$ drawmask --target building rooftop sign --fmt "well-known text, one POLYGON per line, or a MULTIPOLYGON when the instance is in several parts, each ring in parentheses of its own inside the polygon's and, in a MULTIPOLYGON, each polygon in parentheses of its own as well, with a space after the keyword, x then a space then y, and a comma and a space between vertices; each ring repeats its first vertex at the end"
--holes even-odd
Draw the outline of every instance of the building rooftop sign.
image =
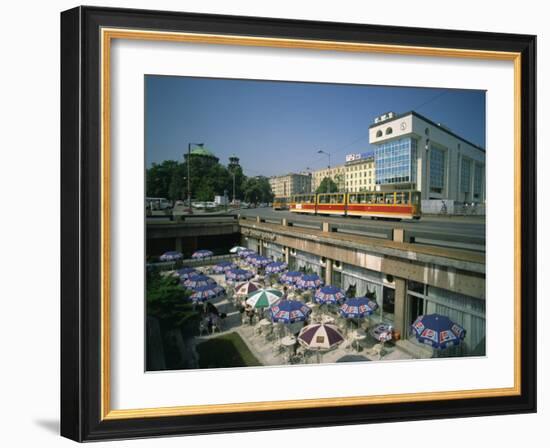
POLYGON ((366 159, 374 157, 374 151, 366 151, 368 152, 349 154, 347 154, 345 158, 346 162, 347 163, 363 159, 366 159))
POLYGON ((392 111, 385 113, 376 117, 375 116, 374 123, 377 124, 387 120, 394 118, 396 116, 395 112, 390 112, 392 111))

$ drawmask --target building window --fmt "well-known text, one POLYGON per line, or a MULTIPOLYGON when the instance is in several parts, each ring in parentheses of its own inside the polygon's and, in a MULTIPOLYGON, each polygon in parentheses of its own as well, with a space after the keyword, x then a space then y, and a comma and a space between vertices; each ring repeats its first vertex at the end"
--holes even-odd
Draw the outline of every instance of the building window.
POLYGON ((411 138, 405 138, 396 140, 378 145, 375 150, 375 172, 376 184, 387 184, 410 183, 416 182, 416 151, 417 143, 415 139, 411 138))
POLYGON ((460 187, 461 192, 468 193, 470 192, 471 170, 471 160, 464 158, 462 158, 461 165, 461 189, 460 187))
POLYGON ((393 133, 393 129, 390 127, 388 127, 385 132, 387 136, 388 135, 389 135, 393 133))
POLYGON ((427 126, 425 129, 425 135, 428 136, 429 134, 429 129, 427 126))
POLYGON ((376 133, 376 137, 382 137, 383 134, 381 130, 378 130, 376 133))
POLYGON ((442 193, 444 185, 445 173, 445 153, 443 150, 436 148, 432 146, 430 153, 430 191, 437 193, 442 193))

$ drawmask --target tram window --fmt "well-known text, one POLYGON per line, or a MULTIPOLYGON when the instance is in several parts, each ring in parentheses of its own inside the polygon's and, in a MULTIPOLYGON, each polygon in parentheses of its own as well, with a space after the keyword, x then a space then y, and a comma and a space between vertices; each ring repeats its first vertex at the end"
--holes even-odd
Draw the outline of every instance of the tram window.
POLYGON ((330 198, 330 203, 333 204, 337 203, 337 196, 335 195, 331 195, 330 198))
POLYGON ((355 204, 359 202, 358 200, 358 196, 360 196, 355 194, 350 194, 349 197, 349 202, 355 204))
POLYGON ((365 199, 366 203, 371 204, 375 203, 376 199, 375 195, 371 194, 367 194, 366 196, 365 194, 365 199))
POLYGON ((330 198, 326 195, 320 195, 319 198, 319 203, 324 204, 328 203, 329 199, 330 198))
POLYGON ((400 192, 401 193, 396 193, 395 203, 398 204, 402 204, 406 203, 406 201, 405 197, 406 193, 400 192))
POLYGON ((337 202, 339 203, 343 203, 344 201, 344 195, 341 195, 341 194, 337 196, 337 202))
POLYGON ((358 195, 359 203, 364 204, 366 203, 366 194, 360 194, 362 195, 358 195))
POLYGON ((417 205, 418 205, 420 196, 419 193, 420 192, 413 192, 411 193, 412 197, 412 204, 417 205))

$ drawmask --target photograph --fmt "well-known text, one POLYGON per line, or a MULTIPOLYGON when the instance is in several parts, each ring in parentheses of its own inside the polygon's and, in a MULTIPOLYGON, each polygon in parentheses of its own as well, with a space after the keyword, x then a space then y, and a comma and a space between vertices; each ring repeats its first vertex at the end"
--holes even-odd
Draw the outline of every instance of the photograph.
POLYGON ((145 191, 143 215, 145 230, 145 371, 237 368, 402 361, 398 369, 431 358, 478 358, 486 356, 486 151, 486 110, 486 90, 156 75, 144 74, 144 167, 145 191))

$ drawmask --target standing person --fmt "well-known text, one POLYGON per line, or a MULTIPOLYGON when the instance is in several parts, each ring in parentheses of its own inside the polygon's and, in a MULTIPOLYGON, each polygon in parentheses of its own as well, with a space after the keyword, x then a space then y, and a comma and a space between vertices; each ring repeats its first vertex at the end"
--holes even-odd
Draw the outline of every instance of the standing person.
POLYGON ((248 304, 246 304, 245 309, 245 311, 249 319, 249 324, 252 325, 253 321, 254 314, 254 310, 252 306, 248 304))

